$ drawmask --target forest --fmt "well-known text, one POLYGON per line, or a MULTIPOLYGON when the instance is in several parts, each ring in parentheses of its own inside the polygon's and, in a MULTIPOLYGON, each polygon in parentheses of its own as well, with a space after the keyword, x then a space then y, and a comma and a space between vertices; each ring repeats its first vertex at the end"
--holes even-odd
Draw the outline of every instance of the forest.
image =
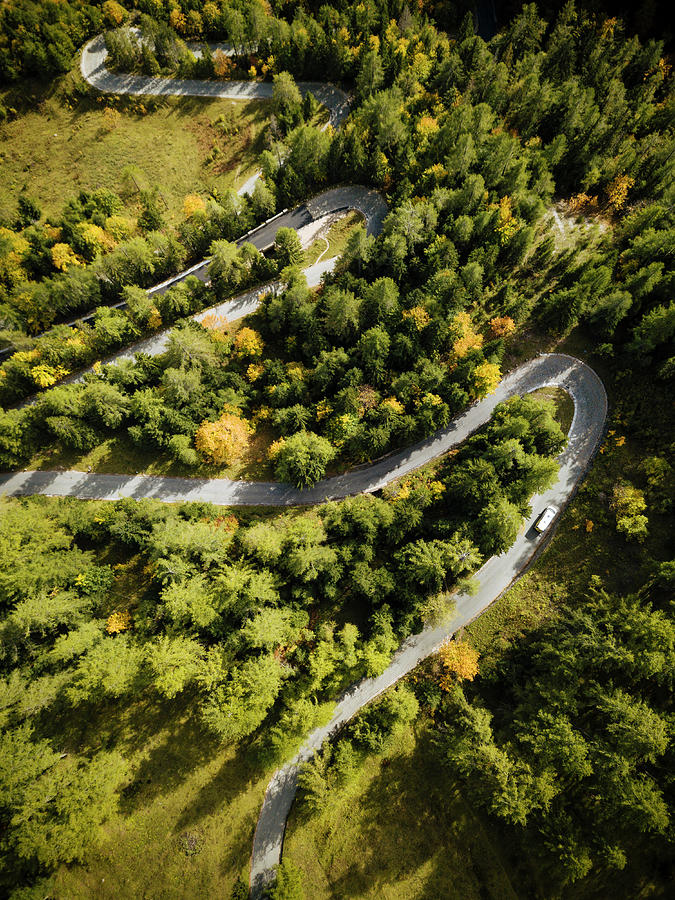
MULTIPOLYGON (((66 3, 13 0, 0 8, 0 129, 20 126, 31 103, 20 98, 23 85, 55 85, 75 118, 97 101, 78 70, 78 51, 88 39, 104 33, 110 68, 119 73, 272 84, 257 181, 249 196, 229 190, 187 194, 179 217, 168 216, 159 182, 121 192, 102 186, 65 196, 57 216, 17 182, 13 207, 0 209, 0 470, 94 466, 113 447, 107 471, 136 474, 142 459, 182 477, 246 474, 304 488, 432 436, 495 388, 518 363, 553 349, 584 358, 600 374, 610 399, 608 429, 594 466, 528 578, 550 579, 552 599, 541 616, 511 630, 500 604, 467 631, 350 722, 303 770, 292 840, 270 897, 323 897, 296 850, 317 821, 404 732, 430 744, 440 796, 452 783, 506 848, 504 867, 534 897, 665 896, 673 873, 672 685, 675 660, 672 545, 675 232, 675 95, 669 36, 627 7, 624 22, 602 3, 497 4, 499 30, 487 41, 477 34, 472 3, 365 0, 359 4, 238 0, 66 3), (256 225, 338 183, 366 185, 383 194, 390 210, 378 235, 351 226, 338 262, 316 290, 307 284, 305 252, 294 230, 282 228, 265 254, 241 239, 256 225), (346 122, 329 127, 307 82, 332 81, 353 97, 346 122), (270 285, 256 311, 242 320, 191 316, 255 286, 270 285), (113 352, 167 329, 165 350, 106 365, 113 352), (193 276, 158 294, 147 289, 208 256, 207 284, 193 276), (549 565, 574 540, 579 561, 549 565)), ((487 559, 509 550, 532 509, 529 499, 555 482, 568 428, 552 400, 523 396, 498 404, 490 421, 457 450, 376 494, 281 512, 146 500, 0 499, 1 889, 13 898, 86 895, 82 872, 106 844, 106 831, 146 789, 124 738, 128 708, 191 713, 199 742, 248 761, 251 783, 291 758, 310 730, 329 721, 339 692, 360 679, 381 674, 403 639, 452 617, 458 595, 477 589, 472 576, 487 559), (116 723, 100 741, 89 725, 104 716, 116 723)), ((243 846, 198 897, 217 890, 243 898, 253 826, 245 820, 243 846)), ((107 126, 160 107, 158 97, 132 112, 123 96, 102 97, 107 126)), ((226 117, 212 126, 225 142, 233 127, 226 117)))

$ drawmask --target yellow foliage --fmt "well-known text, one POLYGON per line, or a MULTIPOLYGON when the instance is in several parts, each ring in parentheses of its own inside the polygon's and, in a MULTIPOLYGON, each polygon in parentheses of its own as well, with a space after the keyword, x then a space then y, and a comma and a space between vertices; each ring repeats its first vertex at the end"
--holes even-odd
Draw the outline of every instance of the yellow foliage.
POLYGON ((66 271, 72 266, 80 266, 84 264, 67 243, 57 243, 51 249, 51 255, 54 266, 61 271, 66 271))
POLYGON ((251 363, 247 368, 246 372, 246 376, 251 383, 254 382, 260 378, 264 371, 264 367, 259 364, 255 364, 251 363))
POLYGON ((416 129, 421 136, 427 137, 439 131, 438 121, 433 116, 423 116, 417 124, 416 129))
POLYGON ((586 532, 592 532, 594 525, 593 521, 589 519, 585 521, 585 528, 586 532))
POLYGON ((183 209, 184 215, 188 218, 190 218, 196 214, 205 212, 206 206, 204 200, 198 195, 194 194, 190 194, 185 197, 183 204, 183 209))
POLYGON ((458 358, 462 358, 469 352, 474 349, 479 349, 483 343, 483 337, 473 330, 473 325, 470 315, 462 310, 453 318, 452 323, 459 334, 458 338, 454 342, 452 348, 454 355, 458 358))
POLYGON ((404 310, 402 315, 404 320, 411 320, 417 331, 420 332, 428 325, 430 318, 429 313, 422 306, 416 306, 408 310, 404 310))
POLYGON ((279 438, 272 443, 269 447, 267 453, 268 458, 270 461, 274 461, 282 449, 286 441, 282 438, 279 438))
POLYGON ((23 255, 30 247, 29 242, 21 235, 5 227, 0 227, 0 239, 9 244, 11 249, 4 254, 0 259, 0 277, 8 281, 16 281, 25 277, 25 271, 22 266, 21 260, 23 255))
POLYGON ((78 224, 77 229, 85 240, 91 247, 96 254, 103 250, 110 251, 115 247, 116 243, 113 237, 105 232, 103 228, 91 222, 82 222, 78 224))
POLYGON ((611 206, 617 211, 624 206, 627 198, 628 191, 635 183, 632 177, 625 175, 617 175, 613 181, 609 185, 607 189, 608 199, 611 206))
POLYGON ((163 323, 161 315, 157 307, 153 305, 151 309, 148 317, 147 324, 148 328, 152 330, 156 330, 160 328, 163 323))
POLYGON ((304 381, 306 374, 306 369, 300 362, 291 362, 286 365, 286 374, 291 381, 304 381))
POLYGON ((392 396, 384 400, 381 405, 396 414, 404 414, 404 406, 396 397, 392 396))
POLYGON ((115 611, 108 617, 106 625, 106 631, 110 634, 116 634, 128 630, 131 625, 131 614, 127 611, 115 611))
POLYGON ((259 333, 250 327, 243 327, 237 332, 234 342, 234 347, 236 355, 240 357, 253 356, 261 356, 264 345, 261 337, 259 333))
POLYGON ((489 323, 491 336, 494 338, 500 338, 505 337, 513 333, 516 327, 513 319, 507 316, 492 318, 489 323))
POLYGON ((439 163, 436 163, 426 169, 425 169, 423 174, 432 177, 438 181, 447 175, 447 171, 443 165, 439 163))
POLYGON ((316 418, 318 422, 329 416, 333 412, 333 408, 331 404, 326 399, 322 399, 317 405, 316 410, 316 418))
POLYGON ((220 78, 228 78, 234 69, 234 63, 226 54, 219 50, 216 50, 213 57, 214 69, 214 74, 220 78))
POLYGON ((62 235, 62 229, 58 227, 46 223, 43 227, 43 232, 46 238, 50 241, 56 242, 60 240, 62 235))
POLYGON ((248 445, 251 426, 237 415, 230 412, 224 412, 216 422, 204 421, 195 434, 195 445, 198 451, 212 463, 216 465, 231 465, 242 456, 248 445))
POLYGON ((115 0, 107 0, 103 4, 102 8, 105 20, 112 26, 120 26, 127 16, 127 12, 125 8, 115 0))
POLYGON ((493 392, 498 385, 501 379, 501 371, 499 365, 485 361, 476 367, 473 374, 475 390, 478 397, 483 397, 493 392))
POLYGON ((179 10, 181 9, 173 8, 170 13, 169 20, 171 27, 183 35, 186 29, 186 16, 179 10))
POLYGON ((439 395, 429 392, 425 392, 416 404, 417 406, 436 407, 441 406, 443 402, 441 397, 439 395))
POLYGON ((598 198, 595 196, 589 195, 583 192, 581 192, 572 196, 568 203, 571 212, 593 212, 597 211, 598 203, 598 198))
POLYGON ((251 80, 254 80, 257 76, 257 70, 255 66, 253 65, 252 64, 248 71, 248 75, 251 80))
POLYGON ((478 660, 480 655, 470 644, 464 641, 449 639, 443 643, 439 651, 439 655, 443 669, 440 684, 443 690, 450 691, 459 680, 473 680, 479 671, 478 660))
POLYGON ((228 323, 227 317, 213 313, 209 313, 201 319, 201 325, 206 329, 213 332, 217 331, 224 332, 228 329, 228 323))
POLYGON ((54 367, 46 364, 39 364, 31 369, 30 373, 33 380, 36 385, 41 388, 46 388, 52 386, 68 374, 69 370, 62 366, 58 365, 54 367))

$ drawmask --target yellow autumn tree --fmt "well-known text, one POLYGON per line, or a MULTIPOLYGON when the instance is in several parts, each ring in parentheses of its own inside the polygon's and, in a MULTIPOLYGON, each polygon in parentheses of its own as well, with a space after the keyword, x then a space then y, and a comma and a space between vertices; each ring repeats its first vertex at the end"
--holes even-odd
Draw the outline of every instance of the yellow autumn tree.
POLYGON ((623 207, 627 198, 628 192, 635 182, 633 178, 624 174, 616 176, 607 188, 608 199, 611 206, 617 211, 623 207))
POLYGON ((496 317, 490 320, 489 324, 491 337, 496 338, 502 338, 508 336, 514 332, 516 327, 513 318, 506 316, 501 317, 496 317))
POLYGON ((44 389, 52 386, 66 376, 70 372, 64 367, 59 365, 53 366, 42 363, 35 366, 31 369, 30 374, 35 384, 39 387, 44 389))
POLYGON ((216 422, 204 421, 195 434, 195 445, 198 451, 211 463, 217 465, 231 465, 243 455, 249 443, 249 436, 252 430, 249 424, 236 414, 229 412, 224 412, 216 422))
POLYGON ((501 379, 501 371, 499 365, 485 361, 477 366, 473 372, 473 378, 475 393, 477 397, 481 398, 493 392, 498 385, 501 379))
POLYGON ((234 63, 226 54, 219 50, 215 50, 213 57, 214 73, 217 78, 225 78, 229 77, 234 69, 234 63))
POLYGON ((107 0, 103 4, 102 8, 105 20, 110 25, 114 27, 119 26, 123 23, 127 16, 127 10, 115 0, 107 0))
POLYGON ((185 15, 177 7, 171 10, 169 17, 169 21, 172 28, 181 34, 184 34, 186 30, 187 22, 185 15))
POLYGON ((466 641, 449 639, 444 642, 439 651, 439 656, 443 669, 440 681, 441 688, 446 691, 450 691, 460 680, 472 681, 479 671, 478 661, 480 654, 466 641))
POLYGON ((471 350, 480 348, 483 343, 483 336, 474 330, 472 321, 470 316, 467 312, 461 311, 452 319, 452 324, 454 331, 457 336, 453 343, 452 348, 455 357, 461 358, 467 355, 471 350))
POLYGON ((114 611, 108 618, 106 624, 106 631, 110 634, 117 634, 129 629, 131 625, 131 614, 127 611, 114 611))
POLYGON ((243 327, 237 333, 234 342, 234 349, 237 356, 242 357, 258 357, 262 355, 264 345, 261 337, 259 333, 253 329, 248 327, 243 327))
POLYGON ((426 309, 420 306, 416 306, 408 310, 404 310, 402 314, 403 319, 411 321, 418 332, 420 332, 430 323, 430 316, 426 309))
POLYGON ((66 271, 72 266, 81 266, 83 263, 68 244, 64 243, 56 243, 51 249, 51 255, 54 266, 61 271, 66 271))

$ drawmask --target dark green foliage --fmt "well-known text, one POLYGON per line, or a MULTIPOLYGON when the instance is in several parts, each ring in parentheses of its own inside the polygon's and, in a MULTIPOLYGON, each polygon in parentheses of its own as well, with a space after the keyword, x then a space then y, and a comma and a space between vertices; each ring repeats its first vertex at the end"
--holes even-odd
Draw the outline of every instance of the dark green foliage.
POLYGON ((675 636, 671 619, 639 597, 615 598, 595 588, 583 609, 566 609, 557 622, 540 630, 501 658, 496 668, 463 691, 459 688, 442 704, 442 731, 438 742, 447 764, 469 781, 472 796, 491 813, 524 830, 530 847, 542 858, 549 876, 559 885, 585 878, 591 871, 621 869, 627 864, 627 848, 634 846, 642 834, 663 847, 669 825, 667 764, 669 741, 668 714, 675 636))

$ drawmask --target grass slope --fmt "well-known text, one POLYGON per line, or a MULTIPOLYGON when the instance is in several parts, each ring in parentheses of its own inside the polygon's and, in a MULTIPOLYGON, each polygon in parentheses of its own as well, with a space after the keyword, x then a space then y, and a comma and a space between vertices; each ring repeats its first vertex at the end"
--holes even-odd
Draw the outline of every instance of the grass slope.
POLYGON ((338 900, 420 900, 433 897, 448 900, 515 900, 514 876, 507 866, 495 835, 476 817, 469 798, 463 796, 457 785, 441 780, 428 733, 407 728, 396 733, 384 755, 369 757, 352 784, 334 794, 320 815, 305 819, 301 806, 293 809, 286 832, 284 855, 303 870, 305 895, 313 900, 338 900))
POLYGON ((252 769, 244 752, 210 741, 191 712, 188 699, 179 711, 174 701, 165 705, 148 702, 133 703, 122 713, 118 707, 100 710, 95 722, 69 722, 63 745, 86 746, 89 741, 116 747, 130 760, 135 776, 124 792, 118 814, 104 826, 100 847, 91 849, 82 865, 61 866, 48 881, 49 896, 71 900, 146 898, 171 900, 228 896, 238 875, 245 876, 257 817, 269 774, 252 769))
POLYGON ((106 111, 106 102, 101 94, 74 100, 63 84, 50 91, 32 84, 26 84, 22 101, 11 92, 0 92, 0 103, 17 109, 18 116, 0 127, 0 164, 4 173, 0 183, 0 218, 11 220, 15 214, 17 197, 23 189, 40 204, 45 215, 59 214, 64 203, 83 189, 106 187, 117 191, 132 208, 136 201, 136 186, 122 174, 127 166, 133 166, 135 181, 142 190, 158 185, 165 205, 163 212, 170 223, 183 220, 182 206, 185 195, 240 186, 256 169, 262 147, 261 133, 269 115, 269 103, 185 98, 114 98, 114 112, 106 111))

